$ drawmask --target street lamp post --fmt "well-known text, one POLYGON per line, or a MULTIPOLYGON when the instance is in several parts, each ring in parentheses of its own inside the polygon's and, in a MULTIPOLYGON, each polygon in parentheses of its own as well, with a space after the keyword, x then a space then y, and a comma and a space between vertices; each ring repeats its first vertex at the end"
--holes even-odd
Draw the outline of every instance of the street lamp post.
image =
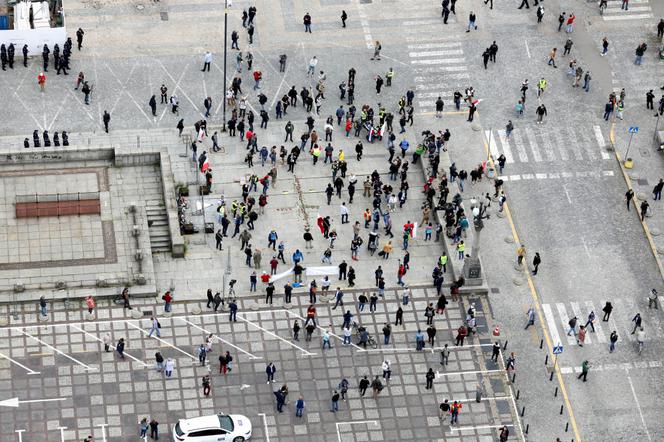
POLYGON ((223 75, 223 83, 224 85, 222 93, 223 107, 223 116, 222 127, 221 132, 226 132, 226 98, 227 82, 226 78, 227 72, 227 28, 228 12, 229 0, 224 0, 224 36, 223 75))
POLYGON ((490 215, 486 215, 486 208, 481 201, 478 208, 474 204, 478 201, 474 199, 471 199, 471 209, 473 216, 474 232, 475 230, 470 257, 464 259, 463 275, 469 285, 477 284, 481 284, 481 279, 482 275, 481 268, 481 263, 479 258, 480 246, 480 234, 484 226, 483 219, 488 219, 490 215))

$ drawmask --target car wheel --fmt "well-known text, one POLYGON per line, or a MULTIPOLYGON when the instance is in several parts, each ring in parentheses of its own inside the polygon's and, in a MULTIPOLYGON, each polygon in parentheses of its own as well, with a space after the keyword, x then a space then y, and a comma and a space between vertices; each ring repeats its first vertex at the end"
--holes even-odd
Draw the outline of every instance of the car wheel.
POLYGON ((243 442, 245 441, 244 437, 239 436, 235 438, 234 437, 233 442, 243 442))

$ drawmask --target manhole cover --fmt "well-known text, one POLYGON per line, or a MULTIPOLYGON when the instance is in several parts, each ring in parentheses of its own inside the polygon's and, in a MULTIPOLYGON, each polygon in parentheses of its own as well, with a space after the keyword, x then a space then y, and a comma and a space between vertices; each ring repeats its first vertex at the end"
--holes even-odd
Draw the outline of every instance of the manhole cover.
POLYGON ((637 182, 639 185, 646 186, 648 185, 648 180, 646 179, 638 179, 637 182))
POLYGON ((372 3, 373 0, 360 0, 360 3, 363 4, 368 4, 372 3))
POLYGON ((169 20, 168 13, 169 12, 160 12, 160 16, 162 21, 167 21, 169 20))
POLYGON ((496 294, 500 293, 500 289, 498 288, 491 288, 491 293, 495 293, 496 294))

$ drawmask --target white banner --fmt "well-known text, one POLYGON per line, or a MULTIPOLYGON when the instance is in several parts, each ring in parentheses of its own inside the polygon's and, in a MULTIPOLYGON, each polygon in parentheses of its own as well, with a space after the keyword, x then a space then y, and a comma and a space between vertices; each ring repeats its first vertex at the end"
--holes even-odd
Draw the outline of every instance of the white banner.
POLYGON ((322 266, 318 267, 306 267, 306 276, 317 276, 336 275, 338 272, 338 267, 334 266, 322 266))

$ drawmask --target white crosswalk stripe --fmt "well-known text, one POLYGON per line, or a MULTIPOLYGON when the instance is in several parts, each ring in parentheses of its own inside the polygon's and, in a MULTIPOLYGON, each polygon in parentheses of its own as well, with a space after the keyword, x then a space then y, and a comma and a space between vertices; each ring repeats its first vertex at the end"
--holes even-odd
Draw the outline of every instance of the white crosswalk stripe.
MULTIPOLYGON (((571 317, 577 316, 577 333, 581 325, 585 326, 588 316, 591 311, 595 312, 594 333, 590 324, 586 329, 586 336, 584 345, 608 345, 610 334, 614 331, 618 332, 619 342, 635 342, 635 335, 631 334, 634 327, 633 316, 639 311, 638 304, 634 299, 622 298, 611 300, 613 307, 613 312, 608 321, 603 321, 603 314, 604 301, 596 305, 591 301, 580 302, 572 301, 565 303, 542 303, 542 309, 553 345, 560 344, 564 345, 577 346, 576 337, 572 335, 567 335, 569 328, 568 324, 571 317)), ((643 317, 643 326, 647 332, 650 340, 662 337, 662 331, 648 323, 648 319, 643 317)))
MULTIPOLYGON (((437 35, 427 38, 407 37, 410 64, 415 72, 415 100, 420 112, 435 112, 435 103, 439 95, 443 99, 446 111, 454 109, 453 96, 455 91, 462 92, 468 85, 469 74, 462 42, 458 41, 453 41, 450 37, 437 35)), ((408 17, 404 24, 408 27, 413 27, 420 33, 423 27, 432 25, 437 27, 436 34, 439 34, 442 19, 434 19, 430 17, 414 18, 408 17)))
POLYGON ((604 21, 642 20, 653 18, 652 10, 649 4, 649 0, 629 0, 627 10, 622 9, 622 0, 609 0, 602 17, 604 21))
MULTIPOLYGON (((555 162, 572 160, 577 162, 586 161, 595 163, 599 160, 610 160, 611 156, 605 151, 606 143, 599 127, 594 127, 590 130, 569 127, 555 130, 536 126, 516 127, 508 140, 505 130, 497 130, 498 137, 493 137, 497 142, 491 149, 494 159, 502 153, 506 158, 508 163, 528 163, 555 162)), ((487 134, 487 139, 491 137, 487 134)))

